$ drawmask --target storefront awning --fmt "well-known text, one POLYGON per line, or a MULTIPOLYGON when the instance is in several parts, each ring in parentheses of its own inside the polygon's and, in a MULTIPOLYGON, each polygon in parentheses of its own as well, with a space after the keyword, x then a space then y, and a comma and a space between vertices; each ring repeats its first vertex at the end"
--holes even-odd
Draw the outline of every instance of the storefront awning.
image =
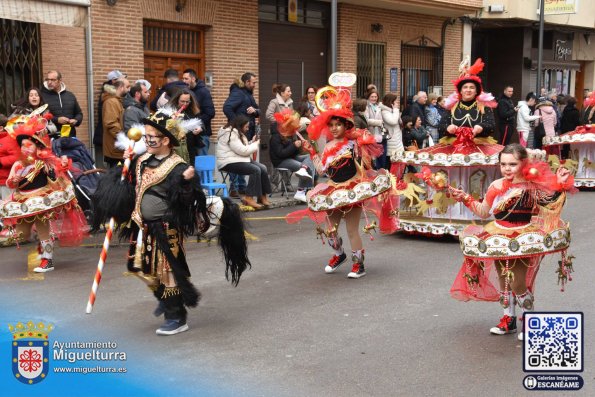
POLYGON ((1 18, 27 22, 76 27, 85 27, 87 22, 87 9, 90 4, 90 0, 0 0, 0 14, 1 18))
MULTIPOLYGON (((542 61, 542 69, 549 70, 574 70, 579 71, 581 64, 577 62, 569 61, 542 61)), ((536 69, 538 65, 537 61, 532 61, 532 69, 536 69)))

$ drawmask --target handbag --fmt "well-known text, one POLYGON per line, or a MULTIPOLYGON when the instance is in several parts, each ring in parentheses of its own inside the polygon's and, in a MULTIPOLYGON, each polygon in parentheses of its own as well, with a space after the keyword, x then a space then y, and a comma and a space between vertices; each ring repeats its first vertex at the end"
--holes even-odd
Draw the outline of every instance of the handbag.
POLYGON ((392 133, 391 135, 387 128, 383 125, 381 128, 381 132, 383 139, 391 139, 392 137, 392 133))
POLYGON ((406 151, 418 151, 419 149, 417 142, 414 138, 412 141, 412 144, 406 148, 406 151))

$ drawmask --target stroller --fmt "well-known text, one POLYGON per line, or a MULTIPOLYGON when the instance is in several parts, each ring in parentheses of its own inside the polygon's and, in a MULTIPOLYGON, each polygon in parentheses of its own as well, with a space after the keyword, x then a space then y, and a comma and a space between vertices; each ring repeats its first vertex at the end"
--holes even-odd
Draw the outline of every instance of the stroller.
POLYGON ((88 222, 92 219, 93 211, 92 204, 90 196, 95 192, 100 178, 99 174, 105 172, 105 170, 96 168, 92 158, 84 144, 76 138, 66 137, 57 138, 52 141, 52 150, 58 157, 64 155, 72 160, 72 169, 67 172, 75 188, 75 194, 78 202, 83 211, 88 222))

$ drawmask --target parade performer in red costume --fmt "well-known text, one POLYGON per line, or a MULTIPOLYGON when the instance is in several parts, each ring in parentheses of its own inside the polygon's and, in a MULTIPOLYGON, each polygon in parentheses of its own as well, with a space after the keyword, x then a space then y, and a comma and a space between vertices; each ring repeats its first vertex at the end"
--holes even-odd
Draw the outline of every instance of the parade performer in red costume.
MULTIPOLYGON (((559 217, 566 200, 566 192, 575 190, 569 170, 561 166, 554 175, 546 162, 529 160, 527 150, 519 144, 512 144, 505 147, 499 156, 500 168, 503 177, 495 181, 490 185, 483 201, 478 201, 462 190, 450 188, 451 195, 484 220, 492 214, 495 219, 484 226, 474 225, 468 226, 459 237, 465 259, 451 289, 452 296, 459 300, 499 301, 505 310, 499 324, 489 330, 493 334, 502 335, 517 331, 515 303, 524 311, 533 309, 534 295, 534 282, 544 255, 560 252, 562 256, 557 273, 563 289, 565 282, 571 279, 572 257, 567 255, 570 239, 569 225, 559 217)), ((524 339, 521 331, 518 340, 524 339)))
MULTIPOLYGON (((490 183, 498 177, 498 152, 504 148, 491 137, 494 130, 494 118, 492 108, 498 106, 493 96, 483 90, 481 78, 477 75, 483 70, 484 64, 480 58, 473 65, 467 57, 459 66, 460 74, 459 78, 453 82, 456 90, 447 98, 445 107, 448 111, 442 118, 438 127, 441 138, 438 144, 418 151, 396 151, 392 156, 391 172, 400 178, 407 166, 428 166, 434 172, 443 172, 454 186, 466 190, 477 199, 483 198, 490 183)), ((428 189, 424 200, 417 205, 401 209, 400 220, 402 231, 436 235, 448 234, 457 235, 470 223, 479 220, 472 212, 442 193, 437 194, 428 189)), ((404 180, 411 180, 410 174, 404 176, 404 180)), ((412 204, 407 201, 401 204, 412 204)))
POLYGON ((319 173, 326 173, 330 179, 325 183, 320 183, 307 194, 308 209, 292 213, 287 216, 288 223, 298 222, 303 216, 308 216, 319 225, 317 229, 319 235, 327 240, 334 253, 325 269, 325 273, 333 273, 347 258, 338 230, 341 219, 345 219, 347 231, 352 251, 352 269, 348 274, 348 278, 360 278, 366 274, 364 263, 364 251, 359 229, 362 212, 366 215, 366 225, 364 231, 369 233, 377 227, 383 232, 394 232, 398 226, 397 216, 398 198, 393 178, 384 170, 373 171, 371 161, 382 152, 382 148, 368 131, 355 129, 351 107, 351 99, 348 87, 354 84, 356 76, 347 74, 335 74, 328 80, 332 83, 334 78, 342 81, 318 90, 316 100, 320 113, 312 122, 308 128, 309 139, 315 141, 322 135, 326 136, 327 142, 321 157, 310 148, 313 159, 319 173), (367 211, 373 212, 380 219, 380 224, 368 221, 367 211))
POLYGON ((19 116, 19 123, 12 125, 9 133, 19 144, 21 151, 20 159, 12 166, 6 185, 15 191, 8 200, 0 203, 0 217, 9 228, 16 243, 30 239, 32 226, 35 225, 39 240, 39 251, 41 255, 41 264, 33 270, 36 272, 47 272, 53 270, 54 237, 58 238, 61 246, 70 246, 79 245, 87 234, 88 229, 84 215, 76 200, 74 188, 66 174, 72 163, 65 155, 58 159, 51 151, 49 138, 47 134, 47 120, 51 118, 50 113, 43 116, 33 114, 29 116, 19 116))

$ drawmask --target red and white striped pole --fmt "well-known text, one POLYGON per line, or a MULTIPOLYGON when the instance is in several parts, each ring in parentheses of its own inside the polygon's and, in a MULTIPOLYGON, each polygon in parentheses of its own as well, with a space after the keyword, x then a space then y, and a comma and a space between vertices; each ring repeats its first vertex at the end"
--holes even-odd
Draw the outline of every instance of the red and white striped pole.
POLYGON ((102 273, 105 262, 109 248, 111 239, 113 234, 114 222, 114 218, 111 218, 108 227, 104 241, 94 280, 86 309, 86 313, 89 314, 92 312, 93 306, 95 301, 98 288, 100 282, 102 277, 102 273))
MULTIPOLYGON (((94 280, 85 313, 90 314, 92 311, 100 281, 101 281, 103 269, 109 248, 115 224, 114 218, 112 217, 109 222, 100 257, 95 275, 94 280)), ((132 153, 135 142, 142 138, 142 131, 137 128, 131 128, 127 134, 131 141, 129 148, 132 153)), ((122 181, 126 178, 131 162, 130 158, 126 158, 122 171, 121 180, 122 181)))

